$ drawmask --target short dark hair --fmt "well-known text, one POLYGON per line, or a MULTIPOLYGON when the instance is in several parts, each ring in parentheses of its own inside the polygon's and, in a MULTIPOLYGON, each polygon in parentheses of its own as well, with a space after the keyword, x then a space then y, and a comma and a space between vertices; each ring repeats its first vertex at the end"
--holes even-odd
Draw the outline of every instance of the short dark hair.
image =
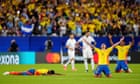
POLYGON ((46 73, 49 74, 55 74, 55 71, 54 70, 50 70, 46 73))

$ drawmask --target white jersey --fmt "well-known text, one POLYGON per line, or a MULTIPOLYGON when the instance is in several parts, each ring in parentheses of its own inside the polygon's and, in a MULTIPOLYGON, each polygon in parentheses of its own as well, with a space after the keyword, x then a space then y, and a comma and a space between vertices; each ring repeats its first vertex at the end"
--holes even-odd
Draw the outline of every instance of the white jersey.
MULTIPOLYGON (((75 50, 76 42, 76 40, 74 39, 68 39, 66 43, 66 47, 67 45, 68 47, 73 49, 74 50, 75 50)), ((69 49, 68 48, 68 50, 69 50, 69 49)))
POLYGON ((84 49, 91 49, 91 46, 90 46, 92 44, 92 42, 95 42, 94 38, 92 38, 91 36, 88 36, 88 37, 84 36, 79 39, 78 42, 82 42, 83 43, 83 47, 84 49), (90 45, 89 45, 90 44, 90 45))

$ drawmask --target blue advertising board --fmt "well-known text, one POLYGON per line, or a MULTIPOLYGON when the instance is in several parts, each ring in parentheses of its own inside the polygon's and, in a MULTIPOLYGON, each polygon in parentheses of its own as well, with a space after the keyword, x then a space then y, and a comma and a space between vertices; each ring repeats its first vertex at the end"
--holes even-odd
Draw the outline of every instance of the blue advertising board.
POLYGON ((36 56, 35 57, 35 52, 16 52, 18 53, 14 52, 1 52, 0 55, 0 64, 5 64, 9 65, 10 64, 35 64, 35 60, 36 56))
MULTIPOLYGON (((62 48, 63 52, 66 52, 67 51, 65 46, 66 40, 67 42, 68 37, 52 37, 42 36, 36 37, 38 36, 30 37, 14 37, 10 36, 12 37, 0 37, 0 52, 7 52, 9 47, 10 47, 10 43, 12 39, 15 39, 19 47, 19 52, 27 52, 25 51, 30 52, 45 52, 45 44, 44 46, 46 39, 47 41, 49 37, 50 41, 51 39, 53 43, 52 50, 50 51, 55 52, 60 52, 62 48)), ((96 43, 96 47, 100 48, 101 44, 104 43, 107 45, 108 48, 110 45, 110 43, 108 37, 93 37, 95 40, 97 44, 96 43)), ((137 51, 137 46, 139 41, 140 43, 140 37, 136 37, 134 38, 135 40, 133 47, 131 49, 132 53, 134 51, 137 51)), ((131 40, 131 37, 125 37, 125 41, 127 45, 131 40)), ((119 41, 120 37, 114 37, 112 38, 114 43, 118 41, 119 41)), ((76 41, 77 40, 81 37, 76 37, 76 41)))

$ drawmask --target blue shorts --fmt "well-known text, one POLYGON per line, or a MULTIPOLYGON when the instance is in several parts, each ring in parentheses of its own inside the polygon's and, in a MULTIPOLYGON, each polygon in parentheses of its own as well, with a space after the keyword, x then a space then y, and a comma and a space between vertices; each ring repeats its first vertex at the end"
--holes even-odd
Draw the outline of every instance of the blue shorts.
POLYGON ((35 72, 35 69, 30 69, 26 72, 30 72, 33 76, 35 72))
POLYGON ((110 75, 110 71, 108 65, 100 65, 96 68, 95 75, 101 75, 102 71, 106 76, 110 75))
POLYGON ((120 61, 117 61, 116 72, 122 71, 121 70, 122 68, 124 71, 128 71, 128 67, 126 61, 122 60, 118 60, 120 61))
POLYGON ((35 69, 30 69, 24 72, 21 72, 20 75, 34 75, 35 71, 35 69))

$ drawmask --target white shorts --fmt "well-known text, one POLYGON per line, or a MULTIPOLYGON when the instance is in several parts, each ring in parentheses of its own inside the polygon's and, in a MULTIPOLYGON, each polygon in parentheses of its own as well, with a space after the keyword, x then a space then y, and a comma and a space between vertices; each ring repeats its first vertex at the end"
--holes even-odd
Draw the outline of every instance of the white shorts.
POLYGON ((68 50, 68 53, 69 59, 75 58, 75 51, 73 50, 74 51, 68 50))
POLYGON ((92 49, 85 48, 87 49, 83 49, 83 58, 93 58, 93 54, 92 49))

